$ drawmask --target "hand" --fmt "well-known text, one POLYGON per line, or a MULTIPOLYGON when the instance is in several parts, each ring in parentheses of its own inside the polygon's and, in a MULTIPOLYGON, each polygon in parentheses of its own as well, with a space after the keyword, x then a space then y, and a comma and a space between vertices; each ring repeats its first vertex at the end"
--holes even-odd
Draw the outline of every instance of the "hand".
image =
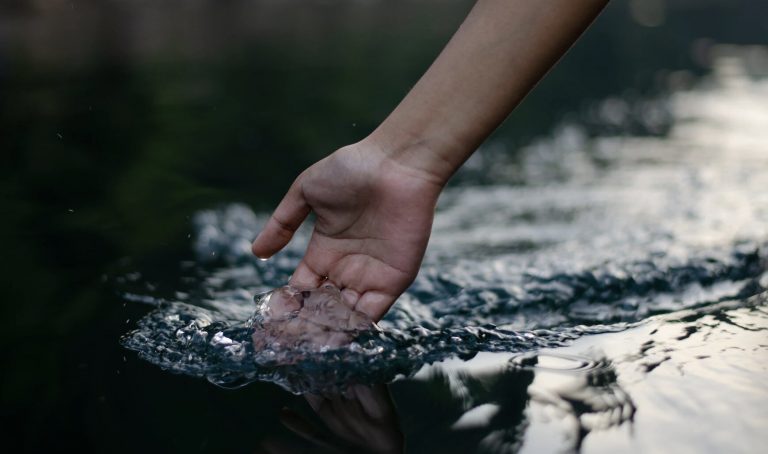
POLYGON ((307 401, 329 430, 330 434, 323 433, 296 413, 286 409, 281 416, 281 422, 295 433, 319 447, 324 447, 333 452, 356 452, 397 454, 404 452, 404 438, 399 426, 397 413, 386 385, 376 385, 372 386, 354 385, 342 395, 324 396, 309 394, 304 395, 307 401))
POLYGON ((316 287, 326 279, 339 286, 346 301, 375 320, 379 320, 395 300, 415 278, 427 244, 437 197, 442 187, 456 170, 500 123, 585 29, 606 4, 608 0, 531 2, 524 0, 489 0, 477 2, 461 27, 429 69, 398 106, 366 140, 338 151, 311 167, 299 176, 253 245, 253 253, 265 259, 283 248, 310 212, 315 211, 317 222, 305 256, 291 280, 294 286, 316 287))
POLYGON ((289 353, 286 359, 293 359, 290 353, 299 350, 319 351, 326 347, 336 348, 347 344, 362 331, 376 328, 368 316, 351 308, 343 301, 339 289, 328 282, 318 289, 301 291, 289 286, 282 287, 257 298, 258 309, 254 321, 252 338, 255 351, 260 352, 268 348, 274 353, 289 353))
POLYGON ((316 215, 315 227, 304 257, 290 280, 291 286, 303 288, 317 288, 327 279, 342 290, 342 297, 350 306, 376 320, 380 319, 399 296, 415 279, 429 239, 435 207, 443 182, 437 177, 416 167, 403 165, 370 140, 340 149, 309 168, 297 178, 253 244, 253 253, 260 258, 270 257, 285 246, 311 211, 316 215))

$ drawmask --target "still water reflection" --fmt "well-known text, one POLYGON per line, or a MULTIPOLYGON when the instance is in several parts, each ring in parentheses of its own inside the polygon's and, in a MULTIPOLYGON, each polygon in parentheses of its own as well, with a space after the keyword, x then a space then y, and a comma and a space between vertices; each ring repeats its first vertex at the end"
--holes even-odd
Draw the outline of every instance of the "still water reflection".
MULTIPOLYGON (((283 409, 280 415, 281 422, 295 434, 311 444, 313 448, 325 452, 345 452, 400 453, 404 452, 404 444, 395 407, 392 401, 388 388, 384 385, 365 386, 355 385, 347 389, 344 393, 328 395, 304 394, 305 399, 320 424, 315 425, 297 412, 287 408, 283 409)), ((267 452, 294 452, 298 447, 290 441, 267 439, 259 446, 267 452)))

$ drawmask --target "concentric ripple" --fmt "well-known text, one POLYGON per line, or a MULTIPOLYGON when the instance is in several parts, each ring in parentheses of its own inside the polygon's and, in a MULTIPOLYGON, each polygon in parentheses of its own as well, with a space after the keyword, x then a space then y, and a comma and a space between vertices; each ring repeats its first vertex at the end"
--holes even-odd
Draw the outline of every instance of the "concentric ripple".
POLYGON ((527 352, 523 354, 517 355, 509 360, 510 364, 513 368, 533 370, 540 370, 584 373, 603 369, 607 367, 604 361, 598 361, 585 357, 556 353, 527 352))

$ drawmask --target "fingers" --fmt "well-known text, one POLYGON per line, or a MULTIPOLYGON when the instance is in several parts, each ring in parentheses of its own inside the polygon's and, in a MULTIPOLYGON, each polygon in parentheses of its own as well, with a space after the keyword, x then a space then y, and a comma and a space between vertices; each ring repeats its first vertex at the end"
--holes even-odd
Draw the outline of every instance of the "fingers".
POLYGON ((286 314, 300 310, 303 306, 303 296, 294 292, 284 287, 275 290, 269 297, 268 303, 269 313, 271 317, 280 317, 286 314))
POLYGON ((360 293, 350 288, 346 288, 341 291, 342 300, 350 307, 354 308, 360 298, 360 293))
POLYGON ((318 415, 321 411, 326 399, 320 395, 309 393, 303 395, 310 406, 318 415))
POLYGON ((253 243, 252 248, 253 254, 260 258, 265 259, 270 257, 287 245, 297 230, 309 214, 310 208, 303 196, 301 188, 301 176, 292 185, 277 208, 253 243))
POLYGON ((334 447, 323 433, 296 413, 289 409, 285 408, 281 412, 279 419, 284 426, 299 436, 326 449, 334 447))
POLYGON ((303 289, 317 288, 322 284, 326 277, 322 276, 317 273, 308 266, 305 258, 299 265, 290 279, 289 284, 290 285, 296 288, 303 289))
POLYGON ((384 385, 377 385, 369 386, 357 385, 352 387, 352 391, 355 395, 357 399, 361 404, 366 414, 376 420, 382 420, 386 418, 391 418, 393 414, 393 405, 386 386, 384 385))
POLYGON ((361 295, 354 309, 364 313, 370 317, 375 321, 379 321, 388 310, 394 302, 396 298, 391 295, 376 291, 368 291, 361 295))
MULTIPOLYGON (((334 264, 338 261, 341 254, 339 251, 329 247, 322 237, 315 231, 311 237, 303 258, 290 280, 290 285, 299 288, 317 288, 329 278, 329 274, 334 264)), ((337 285, 340 283, 332 279, 332 283, 337 285)))

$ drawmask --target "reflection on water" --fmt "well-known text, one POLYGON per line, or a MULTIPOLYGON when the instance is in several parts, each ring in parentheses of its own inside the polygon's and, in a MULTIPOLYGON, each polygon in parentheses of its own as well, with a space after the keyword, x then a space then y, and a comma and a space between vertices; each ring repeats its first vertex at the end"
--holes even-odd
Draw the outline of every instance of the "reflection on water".
POLYGON ((755 444, 766 441, 763 428, 768 418, 768 396, 764 381, 768 348, 765 341, 768 330, 768 293, 764 292, 747 303, 752 307, 738 307, 725 303, 710 306, 705 313, 685 311, 652 318, 639 327, 622 332, 582 338, 568 347, 516 354, 500 353, 479 353, 470 360, 450 359, 421 368, 411 379, 398 381, 389 386, 354 387, 339 395, 305 395, 313 414, 300 405, 282 411, 280 421, 299 437, 294 440, 266 440, 263 446, 270 452, 288 452, 301 446, 299 439, 306 440, 322 452, 401 452, 404 432, 406 452, 568 452, 580 449, 595 452, 622 452, 633 448, 643 452, 754 452, 755 444))
MULTIPOLYGON (((686 311, 650 321, 640 328, 602 338, 584 339, 568 348, 566 352, 587 351, 598 348, 613 360, 619 384, 631 397, 637 408, 631 424, 618 430, 596 431, 585 439, 584 449, 594 452, 614 452, 634 449, 645 452, 754 452, 755 447, 765 443, 766 436, 762 428, 768 420, 768 391, 765 382, 768 347, 765 342, 768 325, 765 309, 768 298, 768 293, 764 292, 749 301, 755 306, 742 308, 713 307, 704 315, 686 311), (721 320, 737 321, 744 326, 737 328, 721 320), (654 434, 646 438, 642 434, 654 434)), ((557 430, 557 425, 538 417, 543 431, 557 430)))
MULTIPOLYGON (((250 257, 249 243, 266 217, 237 204, 195 216, 197 262, 181 264, 179 287, 170 292, 149 292, 139 275, 124 278, 125 297, 157 305, 123 341, 143 358, 173 372, 201 376, 222 386, 237 387, 256 380, 272 381, 293 392, 328 395, 356 385, 390 383, 407 446, 418 451, 443 446, 451 451, 526 452, 573 450, 608 451, 635 448, 650 450, 679 448, 696 452, 729 448, 748 450, 747 444, 766 439, 760 428, 768 421, 765 380, 768 217, 768 82, 751 76, 742 59, 727 54, 716 61, 714 73, 690 90, 681 90, 641 111, 667 122, 666 135, 592 136, 580 125, 566 124, 511 159, 493 142, 479 152, 440 201, 433 236, 420 276, 380 324, 382 331, 365 331, 347 346, 287 352, 275 363, 255 361, 252 296, 284 284, 304 251, 308 230, 302 231, 288 249, 265 263, 250 257), (472 176, 488 166, 496 168, 480 181, 472 176)), ((606 101, 604 116, 619 119, 620 105, 606 101)), ((344 407, 339 398, 312 407, 344 407)))
POLYGON ((459 433, 473 431, 480 435, 475 445, 489 452, 514 452, 522 447, 526 431, 530 425, 530 408, 546 408, 551 417, 564 426, 567 433, 564 439, 570 449, 579 449, 586 435, 593 430, 602 430, 630 422, 636 409, 630 397, 617 383, 617 377, 612 362, 603 358, 542 352, 531 352, 520 355, 512 355, 500 353, 481 353, 468 362, 447 361, 426 367, 413 377, 414 381, 442 378, 448 383, 453 398, 463 404, 463 412, 449 428, 459 433))
MULTIPOLYGON (((400 430, 397 414, 388 389, 385 385, 364 386, 357 385, 347 388, 344 393, 328 395, 304 394, 305 398, 319 424, 315 424, 297 412, 287 408, 283 409, 280 418, 283 425, 311 445, 313 452, 349 452, 384 453, 395 454, 404 452, 403 434, 400 430)), ((296 452, 300 450, 300 445, 283 440, 267 439, 260 446, 269 452, 296 452)))

